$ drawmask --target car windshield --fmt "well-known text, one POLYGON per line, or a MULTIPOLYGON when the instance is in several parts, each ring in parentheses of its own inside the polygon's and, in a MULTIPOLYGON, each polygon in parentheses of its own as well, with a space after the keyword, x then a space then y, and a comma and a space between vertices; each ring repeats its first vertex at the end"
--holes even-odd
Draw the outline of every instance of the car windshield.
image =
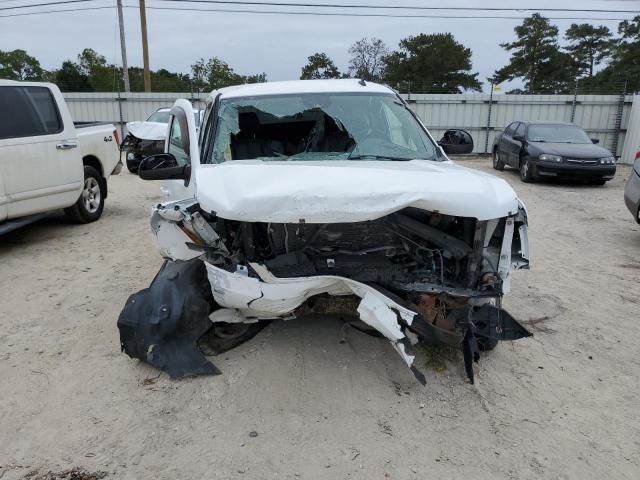
POLYGON ((166 111, 158 111, 154 112, 151 116, 148 117, 147 121, 150 122, 164 123, 167 124, 169 123, 170 115, 170 111, 168 110, 166 111))
POLYGON ((330 160, 408 160, 417 159, 438 160, 438 151, 431 139, 403 103, 392 94, 350 93, 306 94, 251 97, 223 100, 219 108, 217 127, 213 145, 208 154, 207 163, 217 163, 232 160, 243 160, 252 159, 289 161, 330 160))
POLYGON ((592 143, 590 139, 584 130, 578 127, 570 125, 530 125, 528 133, 528 140, 534 142, 559 143, 568 143, 583 144, 592 143))

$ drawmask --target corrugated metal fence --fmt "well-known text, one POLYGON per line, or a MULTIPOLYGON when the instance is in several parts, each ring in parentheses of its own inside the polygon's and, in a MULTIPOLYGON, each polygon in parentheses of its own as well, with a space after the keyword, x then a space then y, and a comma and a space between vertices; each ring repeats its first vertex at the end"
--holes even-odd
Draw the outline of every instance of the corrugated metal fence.
MULTIPOLYGON (((573 122, 583 127, 591 137, 600 139, 600 144, 619 156, 622 152, 633 99, 633 95, 551 95, 429 94, 402 94, 436 138, 440 137, 445 130, 451 128, 464 128, 472 134, 475 144, 474 153, 490 153, 495 135, 514 120, 544 120, 573 122)), ((191 93, 68 93, 64 93, 75 121, 89 122, 96 121, 112 122, 123 129, 126 122, 145 119, 158 108, 170 106, 178 98, 188 98, 194 103, 194 107, 202 107, 206 94, 194 97, 191 93)))

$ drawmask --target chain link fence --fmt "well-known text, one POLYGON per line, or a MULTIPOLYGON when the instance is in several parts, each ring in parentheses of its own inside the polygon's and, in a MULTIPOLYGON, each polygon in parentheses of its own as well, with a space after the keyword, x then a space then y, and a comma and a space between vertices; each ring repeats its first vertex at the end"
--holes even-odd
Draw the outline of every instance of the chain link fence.
MULTIPOLYGON (((564 94, 505 94, 495 88, 489 93, 433 93, 433 83, 404 82, 397 86, 402 96, 430 130, 434 137, 438 138, 449 128, 461 128, 469 131, 475 140, 474 154, 490 154, 496 134, 512 122, 518 120, 544 120, 576 123, 585 129, 590 136, 599 139, 601 144, 617 156, 622 152, 633 96, 626 93, 624 84, 591 85, 577 81, 572 92, 564 94)), ((144 120, 158 108, 170 107, 177 98, 188 98, 196 108, 202 108, 209 91, 192 82, 186 82, 187 88, 163 91, 162 87, 186 85, 169 78, 164 84, 158 79, 152 79, 153 93, 113 91, 68 91, 69 84, 59 85, 63 91, 75 120, 85 122, 108 122, 116 124, 124 136, 127 122, 144 120)), ((131 78, 132 90, 139 90, 141 79, 131 78)))

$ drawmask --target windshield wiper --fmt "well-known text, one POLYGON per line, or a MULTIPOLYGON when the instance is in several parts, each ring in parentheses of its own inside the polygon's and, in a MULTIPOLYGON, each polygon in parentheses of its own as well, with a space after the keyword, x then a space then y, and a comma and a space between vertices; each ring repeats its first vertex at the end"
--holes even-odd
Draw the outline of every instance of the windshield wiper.
POLYGON ((402 161, 410 161, 415 159, 418 160, 427 160, 423 158, 414 158, 398 157, 383 155, 366 154, 362 155, 349 156, 347 159, 350 160, 361 160, 370 159, 381 160, 402 161))

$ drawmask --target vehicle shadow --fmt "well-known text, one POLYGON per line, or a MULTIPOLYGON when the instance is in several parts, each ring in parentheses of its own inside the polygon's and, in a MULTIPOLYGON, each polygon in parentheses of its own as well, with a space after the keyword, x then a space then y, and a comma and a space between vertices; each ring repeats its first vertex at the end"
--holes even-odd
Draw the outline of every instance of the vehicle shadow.
MULTIPOLYGON (((605 188, 609 182, 605 183, 605 185, 599 185, 591 183, 587 180, 575 179, 559 178, 549 176, 551 177, 537 177, 536 180, 527 185, 537 185, 555 187, 560 188, 569 186, 587 189, 598 189, 605 188)), ((526 184, 520 179, 520 173, 518 169, 511 167, 505 166, 503 172, 505 175, 509 175, 509 179, 522 184, 526 184)), ((493 170, 494 175, 500 172, 493 170)))
POLYGON ((16 246, 20 246, 28 244, 35 244, 52 240, 66 234, 64 230, 74 226, 74 224, 68 221, 62 212, 58 213, 56 212, 47 217, 7 233, 0 235, 0 254, 6 253, 16 246))

